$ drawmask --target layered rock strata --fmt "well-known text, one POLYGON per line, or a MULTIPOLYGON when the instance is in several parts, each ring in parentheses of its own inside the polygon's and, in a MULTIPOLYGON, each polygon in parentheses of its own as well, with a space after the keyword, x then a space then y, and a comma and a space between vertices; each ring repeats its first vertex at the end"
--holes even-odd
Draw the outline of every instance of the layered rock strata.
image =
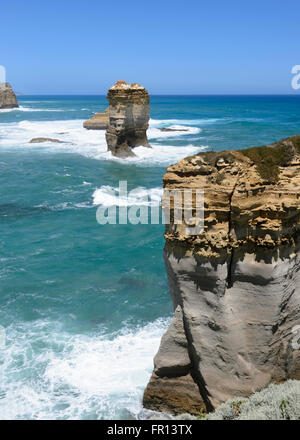
POLYGON ((114 86, 109 89, 107 96, 109 103, 109 124, 106 133, 106 137, 108 148, 114 156, 125 157, 134 156, 133 148, 140 146, 150 147, 147 137, 147 132, 150 115, 150 106, 149 102, 150 98, 146 89, 138 84, 129 84, 123 81, 118 81, 114 86))
POLYGON ((159 351, 155 358, 154 370, 144 395, 144 404, 147 408, 175 413, 185 412, 198 413, 204 406, 209 412, 228 399, 238 396, 248 396, 272 382, 281 382, 289 378, 300 379, 300 351, 297 344, 297 326, 300 322, 300 136, 296 136, 265 147, 258 147, 238 151, 208 152, 189 157, 168 168, 164 178, 164 190, 204 189, 204 230, 197 235, 189 235, 186 223, 174 224, 174 211, 183 209, 174 198, 163 202, 171 207, 171 223, 166 226, 164 255, 175 312, 173 320, 162 340, 159 351), (176 395, 176 406, 171 399, 176 395), (187 381, 189 385, 185 387, 182 381, 187 381))
POLYGON ((6 109, 17 108, 19 107, 17 99, 15 94, 10 84, 8 83, 0 83, 0 109, 6 109))
POLYGON ((83 127, 90 130, 106 130, 108 126, 109 122, 109 110, 108 108, 102 113, 95 113, 95 115, 91 118, 83 123, 83 127))

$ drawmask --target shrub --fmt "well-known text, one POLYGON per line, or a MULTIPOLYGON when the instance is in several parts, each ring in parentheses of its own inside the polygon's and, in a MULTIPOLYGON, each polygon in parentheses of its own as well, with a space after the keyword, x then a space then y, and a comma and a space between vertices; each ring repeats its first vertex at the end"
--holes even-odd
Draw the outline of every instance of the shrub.
POLYGON ((289 380, 283 384, 278 385, 272 384, 260 391, 255 393, 247 399, 243 398, 236 398, 233 400, 229 400, 216 409, 216 411, 207 415, 207 420, 300 420, 300 381, 294 380, 289 380))

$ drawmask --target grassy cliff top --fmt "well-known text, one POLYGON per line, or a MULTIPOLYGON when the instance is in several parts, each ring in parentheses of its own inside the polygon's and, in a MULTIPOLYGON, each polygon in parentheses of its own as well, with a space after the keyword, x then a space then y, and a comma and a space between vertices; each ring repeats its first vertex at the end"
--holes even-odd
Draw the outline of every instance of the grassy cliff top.
POLYGON ((191 162, 198 158, 202 160, 207 164, 215 168, 217 162, 221 159, 224 160, 230 164, 232 164, 238 160, 241 160, 242 156, 246 157, 252 161, 257 168, 259 175, 265 180, 271 183, 276 183, 279 175, 279 168, 287 166, 295 159, 300 156, 300 135, 287 138, 266 146, 257 146, 245 149, 233 151, 227 151, 215 152, 211 151, 198 153, 197 155, 187 157, 183 160, 191 162))
POLYGON ((254 162, 261 177, 272 182, 277 181, 279 173, 279 167, 287 166, 296 156, 300 154, 300 136, 293 136, 295 137, 290 137, 275 143, 267 146, 255 147, 239 151, 254 162))

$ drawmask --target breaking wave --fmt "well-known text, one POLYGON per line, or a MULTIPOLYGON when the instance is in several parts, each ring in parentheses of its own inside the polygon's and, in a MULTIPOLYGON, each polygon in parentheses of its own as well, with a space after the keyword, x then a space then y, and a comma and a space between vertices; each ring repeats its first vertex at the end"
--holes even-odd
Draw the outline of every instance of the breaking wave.
POLYGON ((148 135, 151 142, 152 140, 152 148, 143 147, 139 147, 134 150, 135 157, 124 159, 115 158, 108 152, 105 137, 105 132, 101 130, 85 130, 82 125, 84 120, 50 121, 23 121, 14 123, 6 123, 0 124, 0 148, 11 148, 31 150, 42 150, 46 152, 68 152, 99 160, 112 160, 127 163, 134 163, 143 165, 162 164, 170 164, 175 162, 186 156, 194 154, 206 148, 205 146, 196 146, 190 143, 183 146, 177 146, 161 144, 158 142, 164 138, 171 137, 186 138, 188 141, 188 135, 194 135, 201 130, 195 127, 189 127, 185 125, 174 125, 169 128, 179 131, 162 132, 156 127, 149 126, 148 135), (49 143, 30 144, 30 139, 39 137, 54 138, 59 140, 63 143, 49 143))
POLYGON ((92 335, 72 334, 64 331, 60 323, 47 320, 15 324, 6 329, 7 341, 5 349, 0 349, 0 356, 2 375, 0 402, 1 419, 103 419, 134 418, 142 411, 142 394, 153 369, 153 357, 159 346, 161 337, 170 320, 160 318, 152 323, 132 329, 124 326, 122 330, 111 335, 104 332, 92 335))
POLYGON ((120 195, 120 191, 119 188, 114 188, 110 186, 106 185, 100 188, 95 190, 93 194, 93 201, 94 205, 113 206, 131 206, 135 205, 140 206, 157 206, 160 204, 163 191, 163 188, 154 188, 148 189, 141 187, 136 188, 133 190, 128 192, 128 197, 120 195))

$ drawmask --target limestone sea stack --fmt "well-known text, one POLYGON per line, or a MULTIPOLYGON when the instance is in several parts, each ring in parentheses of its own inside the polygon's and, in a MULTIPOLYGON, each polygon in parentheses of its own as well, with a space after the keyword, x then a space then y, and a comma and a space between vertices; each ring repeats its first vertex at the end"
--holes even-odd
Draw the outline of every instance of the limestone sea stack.
MULTIPOLYGON (((248 396, 272 382, 279 383, 289 378, 300 379, 300 351, 295 344, 296 336, 295 329, 300 322, 300 136, 295 136, 267 146, 236 151, 206 152, 187 158, 168 168, 164 178, 164 189, 204 189, 204 231, 195 236, 188 235, 185 223, 178 225, 172 223, 166 226, 164 255, 175 312, 174 317, 162 341, 154 362, 154 371, 144 394, 144 404, 147 408, 175 413, 187 412, 198 414, 201 407, 210 411, 230 398, 248 396)), ((181 209, 176 200, 171 205, 171 220, 174 209, 181 209)))
POLYGON ((106 137, 108 148, 114 156, 125 157, 134 156, 132 148, 140 146, 150 147, 147 137, 147 132, 150 115, 150 98, 146 89, 140 85, 135 83, 130 85, 124 81, 119 80, 114 86, 109 89, 107 96, 109 103, 109 124, 106 133, 106 137))
POLYGON ((109 110, 108 108, 102 113, 97 113, 91 118, 83 123, 83 127, 90 130, 106 130, 108 126, 109 122, 109 110))
POLYGON ((0 83, 0 109, 6 109, 17 108, 19 107, 17 99, 15 94, 10 84, 8 83, 0 83))

